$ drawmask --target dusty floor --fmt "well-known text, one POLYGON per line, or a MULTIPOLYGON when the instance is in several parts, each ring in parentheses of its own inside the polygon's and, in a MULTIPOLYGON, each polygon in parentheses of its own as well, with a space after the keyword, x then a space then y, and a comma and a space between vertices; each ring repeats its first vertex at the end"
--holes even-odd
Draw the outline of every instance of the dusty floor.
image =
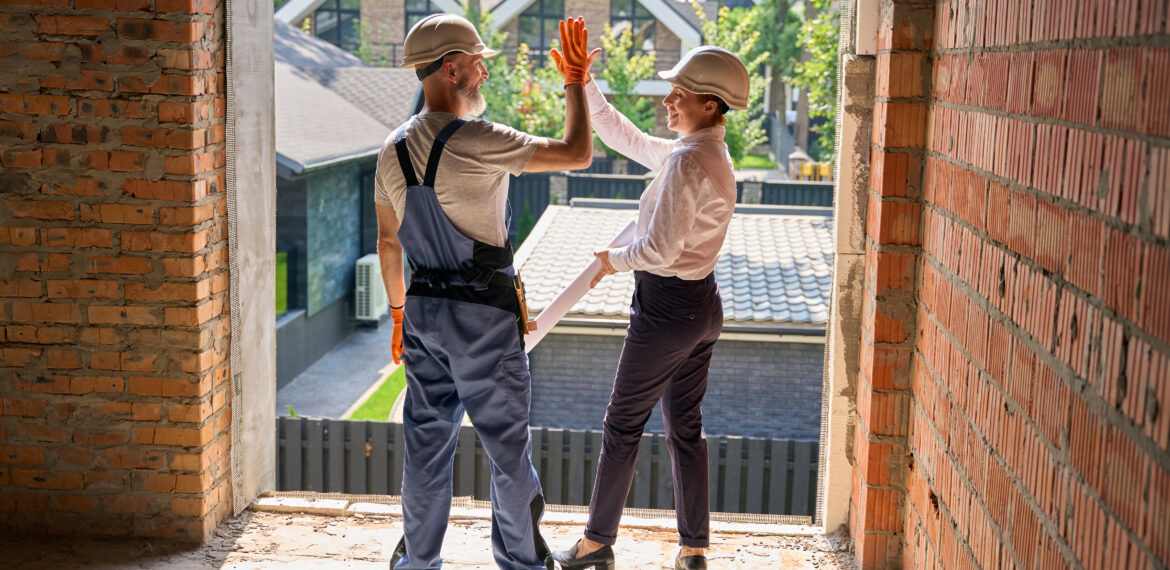
MULTIPOLYGON (((224 522, 208 542, 195 546, 147 540, 49 539, 21 539, 0 538, 0 565, 5 569, 126 568, 175 569, 263 569, 387 568, 389 553, 400 536, 401 517, 343 517, 246 511, 239 517, 224 522)), ((849 552, 833 551, 835 541, 822 536, 805 537, 714 531, 709 559, 711 568, 762 569, 855 569, 849 552)), ((490 547, 490 520, 468 518, 453 519, 445 540, 445 569, 493 568, 490 547)), ((619 569, 670 568, 675 550, 673 533, 636 527, 625 531, 616 549, 619 569)), ((581 534, 581 524, 547 523, 541 527, 553 548, 565 547, 581 534)))

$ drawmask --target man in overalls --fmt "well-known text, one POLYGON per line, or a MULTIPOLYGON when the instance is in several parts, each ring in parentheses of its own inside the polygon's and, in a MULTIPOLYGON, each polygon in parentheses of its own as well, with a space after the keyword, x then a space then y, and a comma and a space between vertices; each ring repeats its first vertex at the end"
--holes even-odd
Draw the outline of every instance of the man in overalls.
POLYGON ((462 119, 485 112, 485 103, 479 90, 489 76, 481 60, 498 52, 485 46, 471 23, 457 15, 441 14, 422 19, 407 33, 402 66, 415 69, 424 89, 424 108, 388 137, 379 157, 375 187, 381 267, 394 321, 392 351, 395 362, 405 359, 407 385, 403 411, 405 453, 402 495, 405 532, 390 561, 394 568, 424 569, 441 567, 440 549, 450 512, 453 462, 462 415, 467 412, 491 461, 492 547, 499 568, 543 568, 550 558, 538 527, 544 505, 540 483, 529 457, 530 375, 521 337, 527 325, 507 233, 508 174, 586 168, 592 160, 592 141, 582 86, 590 62, 583 20, 561 22, 565 83, 566 118, 564 140, 538 138, 489 121, 462 119), (403 249, 412 268, 409 290, 404 282, 403 249))

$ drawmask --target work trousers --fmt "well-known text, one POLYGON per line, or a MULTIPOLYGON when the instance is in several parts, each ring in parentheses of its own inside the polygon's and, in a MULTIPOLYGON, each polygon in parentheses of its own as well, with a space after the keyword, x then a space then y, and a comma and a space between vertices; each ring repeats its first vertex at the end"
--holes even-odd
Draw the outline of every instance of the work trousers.
POLYGON ((672 467, 675 507, 681 546, 709 547, 709 502, 707 441, 702 426, 701 405, 706 389, 712 351, 723 325, 722 303, 713 274, 699 280, 685 280, 637 271, 629 324, 604 421, 603 444, 596 475, 585 536, 599 544, 615 544, 621 515, 631 486, 640 438, 654 406, 660 401, 672 467))
POLYGON ((538 528, 544 505, 541 487, 530 458, 531 444, 529 428, 530 382, 527 357, 521 346, 514 314, 494 307, 452 300, 408 295, 406 300, 404 346, 407 385, 403 408, 405 454, 402 496, 406 553, 396 568, 415 570, 441 567, 440 548, 448 523, 452 497, 453 467, 461 420, 466 410, 491 462, 492 546, 498 568, 509 570, 544 568, 545 545, 538 528))

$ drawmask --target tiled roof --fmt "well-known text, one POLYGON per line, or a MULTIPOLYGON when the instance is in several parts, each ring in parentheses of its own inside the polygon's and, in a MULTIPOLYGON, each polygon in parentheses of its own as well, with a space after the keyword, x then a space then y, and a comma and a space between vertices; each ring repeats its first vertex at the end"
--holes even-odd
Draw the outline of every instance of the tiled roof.
POLYGON ((295 172, 336 161, 376 154, 389 133, 410 116, 418 82, 412 70, 367 67, 358 59, 333 45, 276 20, 274 24, 275 60, 276 149, 279 162, 295 172))
MULTIPOLYGON (((732 219, 715 271, 723 300, 725 319, 736 324, 822 326, 828 321, 832 255, 832 221, 826 208, 738 207, 732 219)), ((542 311, 562 289, 592 258, 592 252, 603 247, 630 221, 636 218, 636 201, 575 201, 573 206, 549 206, 517 254, 517 263, 524 281, 529 308, 534 314, 542 311), (608 207, 583 207, 591 202, 608 207), (616 209, 614 202, 625 202, 616 209)), ((627 272, 608 277, 573 307, 568 317, 602 319, 627 319, 634 284, 632 273, 627 272)))

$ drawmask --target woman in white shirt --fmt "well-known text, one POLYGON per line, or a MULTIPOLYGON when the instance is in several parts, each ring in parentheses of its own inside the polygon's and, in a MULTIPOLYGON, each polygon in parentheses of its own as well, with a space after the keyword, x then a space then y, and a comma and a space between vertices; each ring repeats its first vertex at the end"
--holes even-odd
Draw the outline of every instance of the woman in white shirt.
POLYGON ((671 456, 680 549, 674 564, 679 569, 707 568, 704 553, 709 544, 708 458, 700 408, 705 390, 712 351, 723 325, 722 303, 713 272, 734 209, 736 190, 732 162, 724 142, 724 114, 733 108, 746 110, 750 83, 746 67, 733 53, 718 47, 704 46, 692 50, 672 69, 658 74, 674 86, 663 102, 668 114, 668 128, 682 136, 677 141, 646 135, 608 103, 594 82, 587 80, 585 90, 593 128, 607 146, 659 173, 640 196, 636 238, 630 245, 596 253, 603 268, 592 285, 608 274, 634 270, 636 287, 631 306, 631 316, 604 422, 603 442, 584 537, 568 550, 553 553, 563 569, 614 567, 612 548, 633 476, 639 439, 654 406, 660 401, 671 456))

